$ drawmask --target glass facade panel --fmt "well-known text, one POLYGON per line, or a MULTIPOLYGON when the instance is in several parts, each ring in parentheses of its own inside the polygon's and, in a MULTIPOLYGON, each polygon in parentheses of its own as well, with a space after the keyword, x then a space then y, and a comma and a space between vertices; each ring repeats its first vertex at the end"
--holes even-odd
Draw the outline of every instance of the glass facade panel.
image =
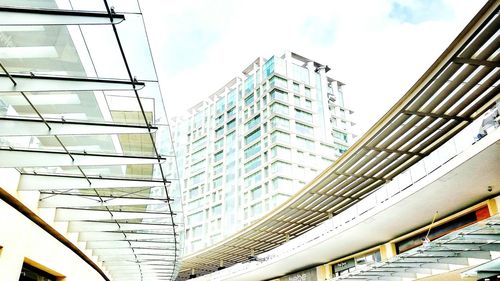
POLYGON ((271 112, 280 114, 284 115, 288 115, 289 113, 289 107, 285 105, 279 103, 275 103, 271 105, 271 112))
POLYGON ((266 78, 270 76, 274 73, 274 57, 272 57, 264 64, 263 69, 264 77, 266 78))
POLYGON ((271 139, 273 143, 277 142, 288 143, 286 144, 290 143, 290 135, 287 133, 285 133, 280 131, 276 131, 271 134, 271 139))
POLYGON ((258 125, 260 124, 260 114, 254 117, 249 121, 245 124, 245 130, 250 130, 254 128, 258 125))
POLYGON ((275 89, 276 90, 271 91, 270 95, 272 100, 278 100, 286 102, 288 102, 288 93, 275 89))
POLYGON ((245 150, 244 155, 245 155, 245 159, 249 158, 260 152, 261 148, 260 142, 258 142, 253 145, 245 150))
POLYGON ((271 124, 272 128, 279 128, 289 130, 290 128, 290 124, 289 120, 278 116, 276 116, 271 119, 271 124))
POLYGON ((276 86, 277 87, 284 88, 282 89, 287 89, 287 80, 279 77, 277 76, 273 76, 270 80, 270 82, 269 83, 271 88, 276 86))
POLYGON ((303 83, 309 84, 309 72, 307 68, 300 66, 296 64, 292 64, 292 78, 299 81, 303 83))
POLYGON ((245 81, 245 94, 247 94, 253 91, 255 83, 254 79, 254 75, 253 74, 249 76, 248 76, 246 80, 245 81))
POLYGON ((245 173, 247 173, 255 169, 261 165, 261 158, 260 156, 250 161, 245 164, 244 169, 245 173))
POLYGON ((296 119, 303 121, 305 121, 311 123, 313 122, 313 118, 312 114, 298 109, 295 109, 295 115, 296 119))
POLYGON ((250 143, 259 138, 260 138, 261 134, 261 133, 260 129, 257 130, 251 133, 246 136, 245 137, 245 145, 249 144, 250 143))
POLYGON ((297 145, 299 148, 311 151, 314 151, 315 146, 314 141, 309 140, 301 137, 297 137, 296 139, 297 141, 297 145))
POLYGON ((296 123, 296 132, 298 133, 312 137, 313 137, 314 133, 314 131, 313 127, 299 123, 296 123))
POLYGON ((248 106, 252 104, 253 104, 254 100, 254 95, 252 94, 250 95, 246 98, 245 99, 245 105, 248 106))

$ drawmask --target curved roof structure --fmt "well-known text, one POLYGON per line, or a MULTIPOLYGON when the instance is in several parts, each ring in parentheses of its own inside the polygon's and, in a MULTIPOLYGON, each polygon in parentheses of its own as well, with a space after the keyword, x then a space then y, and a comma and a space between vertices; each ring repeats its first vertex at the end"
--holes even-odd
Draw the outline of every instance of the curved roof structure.
POLYGON ((0 168, 16 168, 20 175, 19 191, 39 193, 39 205, 32 208, 51 214, 71 237, 76 237, 81 257, 107 280, 172 280, 177 276, 182 247, 179 226, 183 223, 175 159, 166 115, 138 1, 118 1, 113 8, 107 1, 14 1, 4 0, 0 9, 0 168))
POLYGON ((498 98, 499 58, 499 41, 498 37, 500 22, 498 15, 499 1, 489 1, 436 61, 397 103, 362 137, 342 156, 295 195, 276 209, 243 230, 208 248, 184 257, 180 276, 186 279, 193 269, 198 275, 216 271, 222 261, 227 266, 237 263, 247 261, 249 257, 272 249, 292 238, 298 236, 329 218, 343 211, 370 194, 384 183, 390 180, 433 151, 478 117, 498 98))

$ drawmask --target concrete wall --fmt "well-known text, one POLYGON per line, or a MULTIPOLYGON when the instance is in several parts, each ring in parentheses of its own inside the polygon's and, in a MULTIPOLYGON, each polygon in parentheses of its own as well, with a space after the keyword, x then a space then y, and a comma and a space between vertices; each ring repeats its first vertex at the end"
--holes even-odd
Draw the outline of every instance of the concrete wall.
MULTIPOLYGON (((0 245, 2 248, 0 251, 0 279, 3 281, 15 281, 19 280, 22 266, 25 261, 39 268, 59 277, 58 279, 68 281, 94 281, 105 280, 92 267, 76 254, 44 230, 15 209, 2 200, 0 200, 0 245)), ((0 169, 0 187, 7 191, 12 195, 23 202, 23 197, 37 198, 36 194, 20 194, 16 193, 19 176, 16 170, 0 169)), ((29 200, 27 205, 33 206, 33 200, 29 200)), ((49 224, 54 225, 52 220, 49 224)))

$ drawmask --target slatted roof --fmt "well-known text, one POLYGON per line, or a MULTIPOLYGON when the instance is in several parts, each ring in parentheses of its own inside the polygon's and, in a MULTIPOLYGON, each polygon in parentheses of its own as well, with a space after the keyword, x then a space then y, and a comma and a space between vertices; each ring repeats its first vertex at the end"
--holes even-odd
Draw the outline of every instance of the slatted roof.
POLYGON ((177 274, 183 242, 179 229, 182 224, 182 212, 177 172, 168 123, 161 94, 144 27, 141 11, 137 1, 113 1, 114 7, 108 5, 108 1, 93 1, 81 0, 59 1, 0 0, 0 168, 16 169, 20 175, 18 190, 40 196, 36 210, 50 209, 54 214, 54 221, 67 226, 61 233, 92 258, 85 260, 107 280, 125 281, 174 280, 177 274))
POLYGON ((499 73, 499 32, 500 20, 498 16, 499 1, 488 1, 485 5, 437 60, 396 104, 342 156, 295 195, 270 213, 239 232, 208 248, 184 257, 180 277, 186 279, 193 269, 198 276, 215 271, 222 261, 226 267, 236 263, 248 261, 249 256, 270 250, 290 239, 300 235, 329 218, 338 214, 364 198, 384 183, 389 181, 443 144, 487 110, 490 105, 499 99, 498 83, 499 73))

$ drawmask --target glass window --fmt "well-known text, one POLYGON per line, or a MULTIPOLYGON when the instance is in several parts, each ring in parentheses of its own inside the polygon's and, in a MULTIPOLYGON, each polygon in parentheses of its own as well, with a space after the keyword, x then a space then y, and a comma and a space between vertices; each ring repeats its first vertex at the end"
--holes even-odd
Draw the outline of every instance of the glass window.
POLYGON ((277 177, 272 180, 272 189, 279 192, 281 191, 285 191, 292 188, 292 183, 294 182, 290 179, 282 177, 277 177))
POLYGON ((212 208, 212 215, 216 217, 220 216, 222 211, 222 204, 218 204, 220 205, 217 205, 213 207, 212 208))
POLYGON ((191 155, 191 158, 192 162, 196 162, 202 158, 205 157, 205 150, 207 149, 203 148, 196 152, 191 155))
POLYGON ((296 64, 292 64, 292 78, 299 81, 304 83, 309 84, 309 73, 308 69, 296 64))
POLYGON ((200 170, 205 168, 205 165, 206 161, 204 160, 201 161, 196 163, 191 166, 191 172, 194 173, 200 171, 200 170))
POLYGON ((249 130, 253 128, 257 125, 260 124, 260 115, 261 114, 257 115, 247 122, 246 121, 245 128, 247 130, 249 130))
POLYGON ((310 140, 300 137, 297 136, 297 146, 300 148, 312 151, 313 149, 314 151, 314 142, 310 140))
POLYGON ((191 178, 191 185, 197 185, 203 182, 204 182, 205 178, 205 173, 203 172, 201 173, 196 175, 192 177, 191 178))
POLYGON ((287 133, 285 133, 280 131, 276 131, 271 134, 271 140, 273 143, 277 142, 288 143, 286 144, 290 143, 290 135, 287 133))
POLYGON ((289 122, 290 124, 289 120, 278 116, 276 116, 271 119, 271 124, 272 128, 280 128, 289 130, 290 127, 289 122))
POLYGON ((224 139, 222 138, 220 139, 214 143, 214 147, 215 151, 216 151, 223 147, 224 141, 224 139))
POLYGON ((291 149, 281 146, 276 146, 271 149, 271 157, 275 158, 276 157, 286 160, 290 160, 291 158, 291 149))
POLYGON ((313 119, 312 114, 298 109, 295 109, 295 115, 296 119, 297 119, 311 123, 313 122, 313 119))
POLYGON ((192 198, 198 197, 200 194, 200 188, 198 187, 196 187, 189 190, 189 197, 192 198))
POLYGON ((227 115, 228 119, 233 118, 231 117, 235 116, 235 107, 233 107, 233 108, 228 111, 227 110, 227 115))
POLYGON ((224 120, 224 115, 222 115, 218 117, 215 120, 215 126, 217 127, 223 124, 224 120))
POLYGON ((227 127, 228 131, 234 129, 236 125, 236 119, 233 120, 227 123, 227 127))
POLYGON ((305 105, 304 107, 308 109, 312 109, 312 101, 307 99, 305 101, 305 105))
POLYGON ((253 174, 249 176, 244 179, 244 183, 245 187, 249 187, 258 183, 261 181, 261 171, 258 171, 253 174))
POLYGON ((299 84, 295 83, 293 83, 293 91, 297 93, 300 91, 300 87, 299 84))
POLYGON ((306 87, 305 87, 304 91, 304 95, 309 98, 311 97, 311 92, 310 88, 306 87))
POLYGON ((216 113, 219 114, 223 112, 225 108, 225 101, 224 97, 222 97, 218 99, 216 103, 216 113))
POLYGON ((260 186, 257 187, 251 190, 251 200, 256 200, 261 198, 262 194, 262 187, 260 186))
POLYGON ((341 140, 345 142, 347 142, 348 139, 347 134, 336 130, 332 130, 332 134, 334 138, 341 140))
POLYGON ((32 280, 39 281, 56 281, 56 277, 42 270, 25 263, 24 262, 22 266, 21 275, 19 281, 34 281, 32 280))
POLYGON ((287 89, 287 80, 277 76, 273 76, 270 80, 270 84, 271 88, 276 86, 282 88, 287 89))
POLYGON ((230 108, 234 106, 235 105, 236 95, 236 89, 232 89, 227 95, 227 104, 228 108, 230 108))
POLYGON ((214 155, 214 162, 218 162, 218 161, 222 160, 223 156, 223 151, 221 151, 215 154, 214 155))
POLYGON ((313 127, 309 126, 299 123, 296 122, 296 129, 297 133, 304 134, 302 135, 312 136, 314 135, 314 131, 313 127))
POLYGON ((247 94, 253 91, 254 87, 254 76, 253 74, 249 76, 248 76, 246 80, 245 81, 245 94, 247 94))
POLYGON ((245 105, 248 106, 252 104, 253 104, 254 100, 254 97, 252 93, 251 95, 250 95, 246 98, 245 99, 245 105))
POLYGON ((271 105, 271 112, 280 114, 287 115, 289 114, 289 111, 288 106, 279 103, 275 103, 271 105))
POLYGON ((270 76, 274 73, 274 57, 272 57, 268 60, 267 60, 263 67, 263 71, 265 78, 266 78, 270 76))
POLYGON ((245 145, 249 144, 250 143, 259 138, 261 134, 260 129, 259 129, 252 132, 246 136, 245 137, 245 145))
POLYGON ((222 186, 222 177, 219 177, 215 179, 214 178, 213 185, 215 189, 222 186))
POLYGON ((280 161, 275 161, 271 166, 271 173, 282 173, 288 175, 292 174, 292 165, 289 163, 284 162, 280 161))
POLYGON ((249 158, 253 156, 259 152, 260 152, 261 147, 260 142, 258 142, 256 143, 245 150, 244 155, 245 153, 245 159, 249 158))
POLYGON ((193 148, 195 148, 200 147, 205 145, 207 141, 207 138, 205 137, 203 137, 199 139, 192 143, 194 144, 192 144, 193 148))
POLYGON ((222 173, 223 169, 223 165, 221 164, 219 164, 215 166, 213 170, 214 175, 218 175, 218 174, 222 173))
POLYGON ((270 93, 271 99, 275 100, 279 100, 287 102, 288 100, 288 93, 280 90, 275 89, 270 93))
POLYGON ((296 106, 300 106, 301 102, 301 100, 300 96, 298 96, 294 95, 294 101, 296 106))
POLYGON ((255 169, 261 165, 261 161, 260 156, 246 163, 244 167, 245 173, 247 173, 255 169))
POLYGON ((251 215, 252 217, 261 214, 262 210, 262 202, 258 202, 260 203, 257 203, 251 206, 251 215))
POLYGON ((224 127, 221 127, 215 130, 215 134, 216 138, 222 137, 224 133, 224 127))
POLYGON ((195 114, 194 121, 194 129, 196 129, 202 126, 204 117, 204 112, 199 112, 195 114))

